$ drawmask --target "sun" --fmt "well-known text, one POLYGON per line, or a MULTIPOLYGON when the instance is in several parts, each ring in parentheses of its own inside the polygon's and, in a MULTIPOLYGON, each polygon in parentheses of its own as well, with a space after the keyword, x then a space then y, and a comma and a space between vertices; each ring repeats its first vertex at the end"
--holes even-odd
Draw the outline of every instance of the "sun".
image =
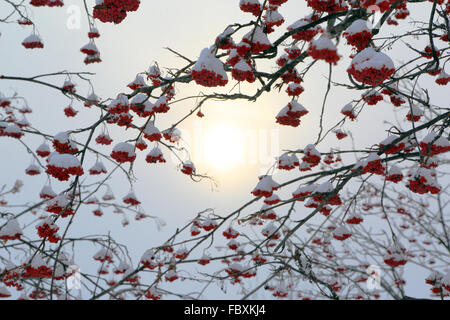
POLYGON ((231 125, 223 124, 210 129, 205 134, 203 152, 204 161, 209 165, 222 170, 233 168, 241 164, 244 164, 245 158, 245 139, 239 129, 231 125))

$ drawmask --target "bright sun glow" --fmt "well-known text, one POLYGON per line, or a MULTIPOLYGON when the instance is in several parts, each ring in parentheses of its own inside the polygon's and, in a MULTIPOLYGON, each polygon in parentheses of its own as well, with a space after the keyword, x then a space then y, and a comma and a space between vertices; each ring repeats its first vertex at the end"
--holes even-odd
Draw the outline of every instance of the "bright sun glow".
POLYGON ((222 125, 210 130, 206 133, 203 150, 204 154, 204 160, 209 164, 219 169, 227 169, 243 163, 245 159, 245 139, 240 132, 240 130, 228 125, 222 125))

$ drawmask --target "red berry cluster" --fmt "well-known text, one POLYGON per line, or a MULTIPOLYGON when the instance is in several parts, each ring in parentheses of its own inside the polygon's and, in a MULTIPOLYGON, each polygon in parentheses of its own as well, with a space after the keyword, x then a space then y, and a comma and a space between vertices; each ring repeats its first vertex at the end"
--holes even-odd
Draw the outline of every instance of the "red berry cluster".
POLYGON ((72 154, 78 152, 78 150, 76 146, 72 146, 69 142, 64 142, 64 143, 57 140, 54 140, 53 142, 53 146, 55 149, 55 151, 61 154, 68 153, 68 154, 72 154))
POLYGON ((240 9, 244 12, 252 13, 255 17, 258 17, 260 14, 262 9, 260 4, 258 3, 245 3, 245 2, 240 4, 240 9))
MULTIPOLYGON (((405 148, 405 144, 404 142, 400 142, 396 144, 391 146, 386 150, 383 152, 386 154, 395 154, 399 152, 405 148)), ((385 145, 380 143, 379 145, 380 149, 382 149, 386 146, 385 145)))
POLYGON ((62 1, 58 0, 31 0, 30 3, 30 5, 37 7, 45 6, 52 7, 61 7, 65 4, 62 1))
POLYGON ((31 267, 33 266, 28 266, 25 270, 25 271, 22 275, 23 278, 51 278, 53 273, 52 269, 50 267, 44 266, 40 266, 36 268, 31 267))
POLYGON ((395 95, 391 95, 390 98, 391 103, 395 106, 398 107, 405 103, 406 102, 401 96, 395 95))
POLYGON ((95 140, 98 144, 106 145, 110 145, 111 144, 113 140, 108 136, 104 134, 100 134, 95 140))
POLYGON ((148 154, 146 157, 146 162, 151 163, 165 163, 166 161, 163 157, 162 153, 156 156, 155 156, 148 154))
POLYGON ((183 173, 187 175, 192 175, 195 171, 195 170, 192 165, 187 164, 183 164, 181 171, 183 173))
POLYGON ((140 204, 141 202, 135 198, 132 197, 128 197, 123 200, 124 203, 129 205, 136 206, 140 204))
POLYGON ((147 144, 142 140, 138 140, 135 145, 137 149, 138 149, 142 151, 146 149, 147 148, 147 144))
POLYGON ((239 232, 230 227, 227 229, 222 233, 225 238, 230 239, 234 239, 238 237, 239 236, 239 232))
POLYGON ((397 260, 393 257, 389 257, 391 258, 386 258, 384 261, 386 264, 392 267, 396 267, 404 265, 408 262, 407 261, 406 259, 397 260))
POLYGON ((157 133, 153 133, 149 134, 144 133, 144 137, 150 141, 152 142, 155 141, 160 141, 162 137, 162 135, 161 134, 156 132, 157 133))
POLYGON ((450 81, 450 76, 444 76, 442 77, 438 77, 435 81, 437 84, 442 85, 447 85, 450 81))
POLYGON ((256 79, 256 78, 252 70, 245 71, 237 69, 238 68, 233 68, 232 72, 232 76, 235 80, 240 81, 248 81, 249 83, 253 83, 256 79))
POLYGON ((127 113, 129 110, 129 106, 127 105, 123 105, 119 102, 115 103, 117 104, 108 107, 108 112, 112 114, 116 114, 127 113))
POLYGON ((102 62, 102 61, 99 55, 97 54, 93 55, 90 55, 86 56, 85 60, 84 58, 84 63, 87 65, 93 63, 98 63, 102 62))
POLYGON ((339 139, 339 140, 343 139, 349 135, 342 131, 337 131, 336 134, 337 139, 339 139))
POLYGON ((66 115, 68 117, 75 117, 78 112, 71 106, 69 106, 64 109, 65 116, 66 115))
POLYGON ((407 186, 412 192, 420 194, 425 194, 429 192, 432 194, 436 194, 440 192, 440 189, 434 185, 428 184, 428 180, 423 176, 416 176, 409 179, 408 180, 408 184, 407 186))
POLYGON ((315 10, 319 11, 320 12, 326 12, 331 13, 343 11, 348 9, 347 5, 343 1, 339 0, 307 0, 307 5, 315 10))
POLYGON ((388 175, 386 176, 386 180, 389 181, 396 183, 400 182, 403 178, 403 175, 401 174, 391 174, 393 175, 388 175))
POLYGON ((371 6, 375 5, 379 8, 381 12, 385 12, 390 9, 391 4, 395 2, 395 0, 381 0, 383 1, 377 0, 362 0, 361 2, 360 0, 361 7, 365 8, 369 8, 371 6))
POLYGON ((287 109, 285 113, 279 114, 276 118, 276 122, 282 125, 288 125, 293 127, 297 127, 300 123, 300 118, 308 113, 307 109, 303 110, 294 110, 290 102, 287 106, 287 109))
POLYGON ((364 95, 362 96, 363 100, 369 105, 376 105, 378 102, 383 100, 383 96, 382 95, 377 93, 372 93, 374 94, 364 95))
POLYGON ((224 86, 227 84, 228 80, 225 79, 224 80, 222 76, 212 71, 204 69, 203 69, 199 71, 191 70, 191 75, 195 82, 200 85, 208 87, 224 86))
POLYGON ((385 173, 385 170, 382 164, 381 165, 381 160, 373 160, 375 161, 370 161, 365 165, 363 169, 363 173, 368 173, 382 175, 385 173))
POLYGON ((343 241, 349 238, 349 236, 350 238, 352 234, 350 233, 347 234, 345 233, 341 235, 339 235, 333 234, 333 237, 337 240, 343 241))
MULTIPOLYGON (((424 57, 428 59, 432 59, 433 57, 433 51, 431 47, 429 45, 425 47, 424 52, 421 53, 422 57, 424 57)), ((440 57, 440 52, 439 50, 435 50, 437 58, 438 57, 440 57)))
POLYGON ((59 229, 58 227, 54 225, 52 226, 46 223, 43 224, 38 226, 37 228, 38 234, 40 238, 45 238, 53 236, 59 229))
POLYGON ((67 168, 59 167, 52 165, 47 165, 46 173, 47 173, 61 181, 67 181, 70 177, 70 175, 75 175, 80 176, 84 174, 83 168, 79 167, 71 167, 67 168))
POLYGON ((358 216, 354 216, 349 218, 344 221, 349 224, 360 224, 363 220, 364 219, 358 216))
POLYGON ((22 44, 25 48, 29 49, 42 48, 44 47, 43 43, 40 41, 35 41, 33 42, 22 42, 22 44))
POLYGON ((296 69, 288 69, 282 76, 281 74, 281 78, 285 84, 286 83, 292 82, 298 84, 303 81, 301 77, 298 73, 296 69))
POLYGON ((46 211, 48 212, 57 214, 64 218, 70 215, 74 215, 74 210, 71 208, 66 208, 62 207, 57 204, 53 204, 46 207, 46 211))
POLYGON ((333 63, 335 66, 341 57, 338 55, 336 50, 331 50, 326 48, 322 49, 317 49, 316 46, 312 45, 308 48, 308 54, 315 59, 319 59, 324 60, 329 63, 333 63))
POLYGON ((311 29, 302 30, 292 35, 292 38, 295 40, 300 41, 304 40, 305 41, 311 41, 319 32, 319 28, 309 28, 311 29))
POLYGON ((286 88, 286 94, 287 92, 288 96, 296 97, 300 95, 304 90, 304 88, 302 86, 298 85, 294 86, 288 86, 287 90, 286 88))
MULTIPOLYGON (((331 205, 338 206, 342 205, 342 201, 340 198, 339 194, 335 194, 337 195, 334 195, 326 201, 325 205, 331 205)), ((325 198, 328 195, 326 194, 317 194, 313 196, 313 200, 318 204, 322 202, 325 198)))
POLYGON ((435 144, 429 144, 424 142, 420 142, 420 146, 422 155, 425 156, 429 156, 431 157, 438 154, 443 153, 450 151, 450 146, 442 146, 435 144))

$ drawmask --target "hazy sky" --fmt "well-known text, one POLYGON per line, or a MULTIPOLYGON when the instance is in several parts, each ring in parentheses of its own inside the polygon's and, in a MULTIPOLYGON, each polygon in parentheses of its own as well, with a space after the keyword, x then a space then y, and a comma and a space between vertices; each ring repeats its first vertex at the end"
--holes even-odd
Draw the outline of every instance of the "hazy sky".
MULTIPOLYGON (((138 179, 134 186, 137 197, 143 199, 145 213, 159 216, 168 223, 163 232, 158 232, 151 220, 135 222, 130 215, 131 224, 125 228, 120 225, 121 218, 108 211, 100 221, 88 210, 81 211, 75 222, 73 234, 103 234, 108 232, 120 242, 130 244, 136 262, 146 248, 162 243, 175 228, 184 224, 205 208, 215 208, 218 214, 225 214, 235 209, 251 198, 250 192, 257 181, 257 176, 270 166, 270 158, 285 149, 301 148, 314 141, 318 131, 318 118, 325 90, 328 66, 319 62, 313 71, 304 78, 305 91, 299 100, 310 112, 298 128, 279 126, 275 123, 275 115, 290 101, 284 92, 265 94, 255 103, 239 101, 225 102, 209 102, 201 109, 206 116, 200 120, 196 116, 179 126, 184 133, 185 142, 190 146, 198 171, 212 175, 221 185, 212 192, 210 182, 195 183, 179 172, 171 161, 164 165, 149 165, 144 161, 145 151, 139 155, 135 165, 135 174, 138 179), (213 164, 230 153, 238 154, 233 165, 224 160, 221 165, 213 164), (221 138, 229 133, 228 141, 221 138), (216 141, 224 147, 218 149, 216 141)), ((203 48, 211 45, 218 34, 230 24, 237 22, 247 22, 250 16, 240 11, 237 0, 190 0, 143 1, 137 13, 132 13, 119 25, 96 23, 102 36, 96 43, 101 53, 102 63, 86 66, 83 62, 84 56, 79 50, 87 41, 88 24, 80 1, 71 0, 62 8, 33 8, 32 15, 45 44, 44 50, 25 50, 21 45, 22 40, 30 34, 30 27, 21 27, 14 24, 0 25, 0 74, 28 76, 65 70, 94 72, 92 79, 96 94, 103 98, 114 98, 119 92, 130 92, 126 85, 133 80, 136 74, 145 71, 154 60, 162 67, 180 67, 184 62, 163 48, 169 47, 195 60, 203 48), (77 16, 78 7, 81 15, 79 28, 69 29, 77 16)), ((79 101, 73 104, 81 112, 73 119, 67 119, 62 111, 71 101, 54 90, 28 83, 0 81, 0 92, 10 96, 14 91, 26 98, 34 112, 27 118, 36 127, 51 134, 65 130, 83 127, 97 119, 99 111, 84 109, 79 101)), ((16 178, 27 182, 18 200, 37 200, 40 189, 47 180, 45 176, 25 177, 24 170, 32 159, 20 144, 0 139, 1 153, 15 157, 0 157, 0 184, 13 183, 16 178)), ((370 146, 386 138, 384 119, 395 121, 390 103, 382 103, 371 109, 366 109, 355 123, 346 123, 343 129, 352 130, 357 148, 370 146)), ((326 108, 325 127, 339 121, 341 107, 360 95, 340 88, 336 88, 331 92, 326 108)), ((311 12, 302 1, 291 0, 279 9, 286 21, 281 30, 311 12)), ((174 104, 171 112, 156 123, 163 130, 179 119, 195 105, 194 99, 174 104)), ((333 72, 333 80, 348 81, 344 70, 349 66, 349 49, 338 51, 343 57, 333 72)), ((118 176, 111 185, 117 198, 123 197, 130 189, 123 176, 118 176)), ((435 104, 448 104, 448 92, 433 85, 431 92, 435 104)), ((90 258, 97 249, 91 248, 77 255, 82 269, 90 269, 90 258)), ((179 86, 176 98, 207 91, 200 87, 179 86)), ((388 52, 397 64, 415 54, 394 48, 388 52)), ((130 134, 123 135, 123 129, 109 128, 112 137, 116 142, 130 138, 130 134)), ((336 144, 336 137, 332 135, 317 148, 325 153, 336 144)), ((88 87, 80 79, 75 79, 80 94, 87 95, 88 87)), ((25 141, 36 148, 42 140, 26 136, 25 141)), ((410 9, 414 18, 419 19, 424 11, 410 9)), ((352 148, 348 140, 339 145, 342 150, 352 148)), ((63 83, 64 77, 48 79, 58 85, 63 83)), ((267 71, 275 70, 275 60, 265 66, 267 71)), ((279 194, 285 198, 294 190, 290 188, 279 194)), ((254 92, 254 88, 241 86, 243 92, 254 92)), ((92 165, 96 158, 89 157, 85 167, 92 165)), ((425 42, 415 41, 412 45, 422 48, 425 42)), ((55 190, 62 189, 62 184, 52 182, 55 190)), ((225 297, 217 290, 211 297, 225 297)), ((277 32, 269 37, 274 40, 281 33, 277 32)), ((279 180, 284 181, 289 175, 282 174, 279 180)), ((392 29, 388 26, 384 34, 388 35, 392 29)), ((410 284, 422 288, 423 284, 410 284)))

